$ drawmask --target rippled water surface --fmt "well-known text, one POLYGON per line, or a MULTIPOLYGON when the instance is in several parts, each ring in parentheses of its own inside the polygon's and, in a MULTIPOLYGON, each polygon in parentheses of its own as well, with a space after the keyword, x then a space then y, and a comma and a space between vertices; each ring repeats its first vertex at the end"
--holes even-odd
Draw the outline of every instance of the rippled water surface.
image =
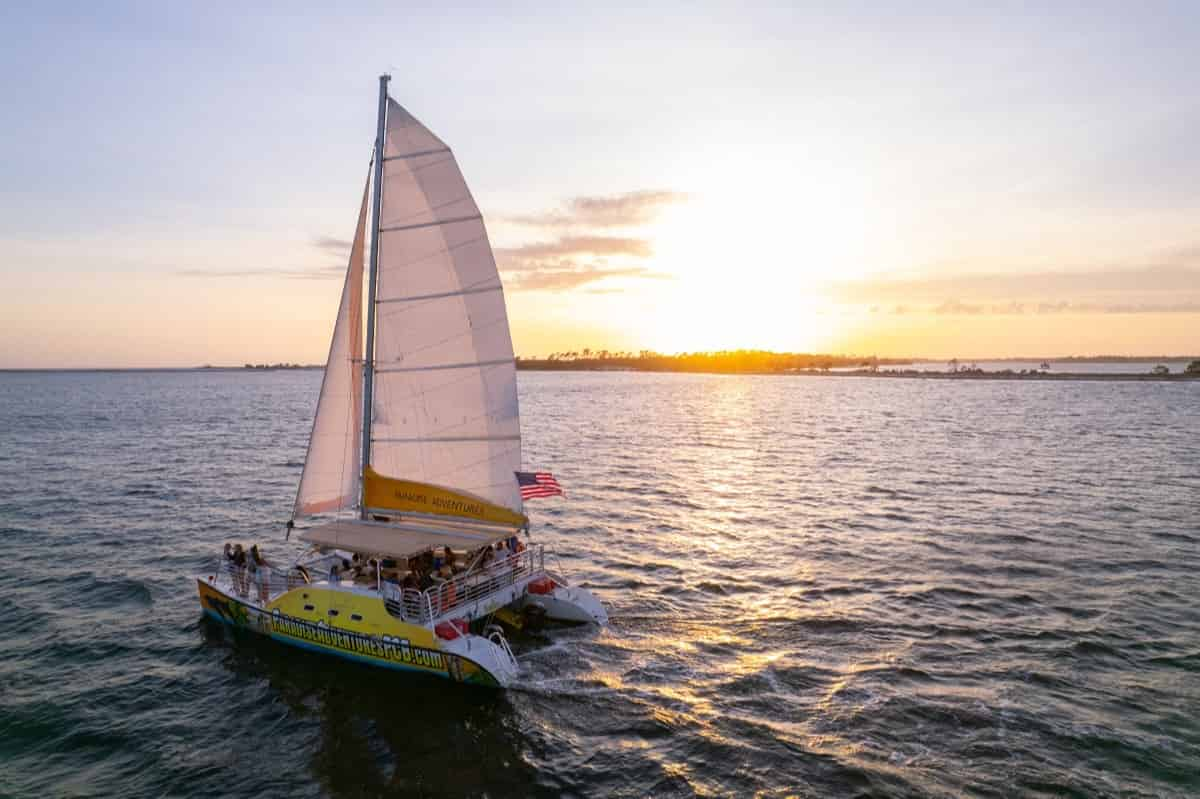
POLYGON ((1200 383, 993 382, 621 374, 520 374, 526 465, 554 469, 570 498, 531 503, 536 537, 558 551, 563 570, 598 593, 611 610, 611 628, 517 641, 527 686, 498 694, 365 667, 232 632, 202 618, 190 575, 205 570, 225 539, 262 540, 279 556, 320 377, 318 372, 0 373, 0 528, 8 557, 0 578, 0 795, 342 796, 429 795, 1189 796, 1200 786, 1200 383))

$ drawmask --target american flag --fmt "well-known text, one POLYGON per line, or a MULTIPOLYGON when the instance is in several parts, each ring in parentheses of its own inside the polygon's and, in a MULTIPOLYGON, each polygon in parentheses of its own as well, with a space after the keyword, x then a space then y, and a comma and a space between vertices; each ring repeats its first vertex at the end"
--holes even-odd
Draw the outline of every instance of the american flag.
POLYGON ((565 497, 565 493, 551 473, 547 472, 515 472, 520 488, 522 500, 560 495, 565 497))

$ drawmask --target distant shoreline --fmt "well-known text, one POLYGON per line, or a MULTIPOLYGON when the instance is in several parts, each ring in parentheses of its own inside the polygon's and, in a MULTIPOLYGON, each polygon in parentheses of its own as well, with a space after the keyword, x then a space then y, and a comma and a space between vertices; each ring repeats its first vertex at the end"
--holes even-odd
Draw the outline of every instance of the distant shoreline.
MULTIPOLYGON (((1200 356, 1080 356, 1057 358, 1009 358, 979 359, 983 363, 992 365, 990 371, 979 368, 976 364, 925 358, 892 359, 777 353, 758 351, 738 351, 715 353, 694 353, 671 356, 648 352, 640 356, 579 357, 517 358, 515 364, 519 371, 556 372, 600 372, 801 376, 834 377, 903 378, 946 380, 1168 381, 1200 379, 1200 356), (1070 371, 1071 366, 1078 364, 1125 364, 1140 364, 1142 371, 1080 372, 1070 371), (1030 365, 1039 362, 1041 367, 1013 369, 995 367, 1008 363, 1030 365), (947 369, 916 369, 913 365, 946 363, 947 369), (1165 375, 1145 368, 1149 364, 1171 369, 1165 375)), ((312 364, 273 363, 232 366, 205 365, 194 367, 96 367, 0 368, 0 373, 238 372, 321 371, 325 366, 312 364)))
POLYGON ((520 366, 521 371, 552 372, 609 372, 659 374, 693 374, 742 376, 797 376, 827 378, 853 378, 959 380, 1074 381, 1110 382, 1133 381, 1183 381, 1200 380, 1200 373, 1187 374, 1180 372, 1167 374, 1137 373, 1026 372, 945 372, 912 370, 890 371, 850 370, 832 371, 808 370, 786 371, 745 371, 741 372, 690 370, 647 370, 628 368, 584 368, 566 369, 557 367, 541 368, 534 366, 520 366))

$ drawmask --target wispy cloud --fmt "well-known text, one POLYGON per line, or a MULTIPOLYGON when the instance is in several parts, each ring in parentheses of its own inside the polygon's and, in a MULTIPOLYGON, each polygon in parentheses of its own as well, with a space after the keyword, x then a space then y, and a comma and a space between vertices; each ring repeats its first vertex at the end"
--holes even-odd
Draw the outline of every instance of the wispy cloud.
MULTIPOLYGON (((495 248, 498 267, 504 273, 506 287, 516 291, 567 291, 596 283, 609 278, 644 279, 672 279, 669 275, 655 271, 646 263, 654 254, 651 240, 634 235, 613 235, 607 231, 622 227, 634 227, 652 221, 665 206, 685 200, 686 195, 666 190, 644 190, 609 196, 581 196, 567 199, 561 208, 537 215, 501 218, 524 225, 548 228, 546 237, 516 246, 495 248)), ((177 272, 181 276, 204 278, 234 278, 327 279, 340 278, 345 272, 345 263, 352 241, 319 235, 313 239, 312 246, 323 253, 338 256, 338 262, 327 266, 304 269, 243 269, 221 270, 190 269, 177 272)), ((618 291, 615 287, 589 288, 589 293, 608 293, 618 291)))
MULTIPOLYGON (((628 267, 618 268, 598 267, 591 265, 579 265, 566 261, 553 266, 541 266, 535 270, 516 273, 505 280, 507 289, 516 291, 532 290, 567 291, 613 277, 652 279, 671 279, 671 276, 655 272, 645 267, 628 267)), ((587 293, 616 293, 621 290, 614 288, 590 288, 587 293)))
POLYGON ((186 277, 207 278, 242 278, 259 277, 285 279, 322 280, 342 277, 346 270, 346 266, 329 266, 306 269, 294 269, 290 270, 266 269, 217 270, 197 269, 178 270, 175 274, 186 277))
MULTIPOLYGON (((665 190, 643 190, 608 196, 580 196, 565 200, 561 207, 538 214, 501 217, 507 222, 559 232, 539 240, 496 250, 499 265, 511 290, 569 291, 610 278, 670 279, 669 275, 655 271, 646 263, 654 254, 651 240, 634 235, 612 235, 609 231, 618 228, 634 228, 653 221, 666 206, 687 200, 685 194, 665 190)), ((620 290, 613 287, 591 287, 587 293, 612 293, 620 290)))
POLYGON ((687 201, 687 194, 668 190, 641 190, 621 194, 602 196, 579 196, 565 200, 562 207, 540 213, 502 216, 503 220, 515 224, 545 228, 578 227, 604 228, 637 226, 651 222, 668 206, 687 201))
POLYGON ((1003 315, 1200 313, 1200 247, 1172 250, 1152 259, 1157 265, 1134 268, 1101 268, 1080 271, 963 275, 895 280, 865 280, 830 284, 826 294, 839 303, 869 305, 872 313, 929 313, 948 316, 1003 315))
POLYGON ((352 242, 348 240, 326 236, 319 236, 313 241, 313 246, 321 250, 340 255, 348 255, 352 242))
MULTIPOLYGON (((1064 301, 1028 303, 1024 302, 1012 302, 1001 304, 974 304, 950 300, 931 309, 935 315, 1001 315, 1006 316, 1072 314, 1147 314, 1200 313, 1200 302, 1156 303, 1107 303, 1071 302, 1064 301)), ((890 313, 901 314, 907 310, 898 305, 890 313)))
POLYGON ((295 280, 323 280, 343 277, 346 271, 346 262, 353 242, 347 240, 326 236, 319 236, 313 239, 312 246, 323 253, 337 256, 338 260, 330 265, 306 268, 286 269, 253 268, 224 270, 216 269, 190 269, 180 270, 175 273, 184 277, 207 278, 271 278, 295 280))
POLYGON ((586 256, 609 257, 614 256, 625 256, 635 258, 648 258, 654 253, 649 240, 638 238, 601 236, 564 236, 548 241, 535 242, 511 248, 497 248, 495 252, 505 270, 522 270, 547 259, 586 256))

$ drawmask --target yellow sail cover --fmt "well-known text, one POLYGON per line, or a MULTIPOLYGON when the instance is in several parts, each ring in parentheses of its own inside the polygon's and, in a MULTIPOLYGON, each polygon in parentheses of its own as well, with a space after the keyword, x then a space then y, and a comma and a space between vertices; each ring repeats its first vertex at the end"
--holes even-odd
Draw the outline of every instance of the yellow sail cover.
POLYGON ((387 477, 376 472, 369 465, 363 470, 364 506, 372 511, 387 510, 443 516, 451 516, 518 528, 528 526, 528 518, 524 515, 476 496, 429 484, 387 477))

